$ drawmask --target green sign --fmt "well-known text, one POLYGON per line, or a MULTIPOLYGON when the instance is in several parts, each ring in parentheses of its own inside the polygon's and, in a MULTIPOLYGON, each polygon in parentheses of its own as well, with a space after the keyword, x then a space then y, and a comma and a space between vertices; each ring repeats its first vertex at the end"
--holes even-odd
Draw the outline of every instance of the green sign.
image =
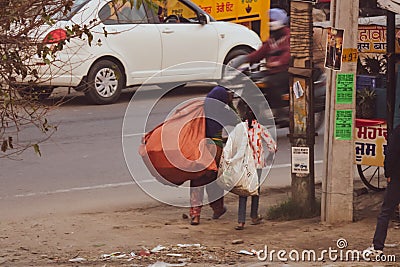
POLYGON ((334 135, 335 139, 340 140, 351 140, 352 138, 353 127, 352 122, 352 110, 338 110, 336 111, 335 122, 335 130, 334 135))
POLYGON ((354 74, 348 74, 338 73, 336 79, 336 103, 339 104, 352 104, 353 100, 354 82, 354 74))

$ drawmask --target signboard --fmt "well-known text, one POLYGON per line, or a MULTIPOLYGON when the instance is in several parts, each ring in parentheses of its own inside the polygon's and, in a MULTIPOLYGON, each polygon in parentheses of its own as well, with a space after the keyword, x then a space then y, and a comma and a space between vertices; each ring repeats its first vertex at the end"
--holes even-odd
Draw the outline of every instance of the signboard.
POLYGON ((342 62, 357 62, 358 54, 358 50, 355 48, 345 48, 343 49, 342 58, 342 62))
POLYGON ((351 140, 352 138, 352 133, 353 129, 352 124, 352 110, 336 110, 335 123, 335 130, 334 135, 335 139, 340 140, 351 140))
POLYGON ((239 22, 242 20, 248 21, 255 20, 260 20, 261 16, 261 12, 269 13, 263 10, 263 5, 262 1, 266 0, 195 0, 194 2, 201 8, 217 20, 230 21, 234 21, 239 22))
POLYGON ((376 123, 375 125, 372 123, 357 123, 354 134, 355 136, 355 162, 356 164, 372 166, 383 166, 384 158, 384 152, 386 147, 387 141, 387 127, 385 123, 376 123))
MULTIPOLYGON (((386 53, 387 40, 386 37, 386 27, 382 26, 364 25, 359 25, 358 32, 358 51, 361 53, 386 53)), ((395 45, 396 53, 400 53, 400 42, 399 44, 400 36, 400 29, 396 29, 396 38, 397 40, 395 45)))
POLYGON ((352 73, 346 74, 342 73, 338 73, 337 75, 336 82, 336 103, 339 104, 350 104, 353 102, 354 82, 354 74, 352 73))
POLYGON ((218 21, 227 21, 242 24, 259 33, 261 40, 266 41, 269 37, 269 18, 270 0, 193 0, 194 3, 218 21), (259 24, 255 23, 254 25, 260 25, 253 28, 252 26, 252 22, 259 22, 259 24))
POLYGON ((310 172, 309 165, 309 147, 292 147, 292 173, 310 174, 308 173, 310 172))
POLYGON ((400 0, 377 0, 377 3, 380 8, 388 10, 393 12, 396 13, 400 14, 400 0))

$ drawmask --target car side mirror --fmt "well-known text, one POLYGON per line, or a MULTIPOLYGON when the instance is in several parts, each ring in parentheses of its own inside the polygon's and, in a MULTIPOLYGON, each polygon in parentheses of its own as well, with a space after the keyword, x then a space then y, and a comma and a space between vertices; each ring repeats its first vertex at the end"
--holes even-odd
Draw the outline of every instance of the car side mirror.
POLYGON ((200 24, 204 25, 209 23, 210 21, 210 19, 208 15, 203 13, 200 13, 199 16, 199 20, 200 24))

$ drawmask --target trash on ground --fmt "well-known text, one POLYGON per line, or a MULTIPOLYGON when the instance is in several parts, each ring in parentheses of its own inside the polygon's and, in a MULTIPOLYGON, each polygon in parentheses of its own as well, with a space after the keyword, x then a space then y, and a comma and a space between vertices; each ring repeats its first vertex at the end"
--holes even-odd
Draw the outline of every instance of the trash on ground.
POLYGON ((177 244, 177 246, 181 248, 192 247, 201 247, 201 245, 199 244, 177 244))
POLYGON ((178 257, 182 257, 182 254, 173 253, 169 253, 165 255, 168 255, 166 256, 178 257))
POLYGON ((384 246, 388 248, 394 248, 399 246, 399 245, 395 243, 390 244, 386 244, 385 242, 384 246))
POLYGON ((178 267, 185 266, 188 264, 186 263, 172 263, 160 262, 156 262, 156 263, 148 265, 148 267, 178 267))
POLYGON ((69 259, 69 262, 77 263, 86 261, 86 259, 81 257, 77 257, 75 258, 69 259))
POLYGON ((124 254, 120 252, 114 252, 110 254, 102 254, 101 257, 103 259, 117 259, 126 257, 126 254, 124 254))
POLYGON ((149 250, 146 248, 142 248, 139 253, 139 256, 149 256, 151 254, 149 250))
POLYGON ((127 261, 131 261, 137 258, 137 256, 134 252, 130 252, 129 255, 129 259, 128 257, 127 261))
POLYGON ((251 255, 253 256, 254 254, 254 252, 250 252, 246 250, 240 250, 238 253, 238 254, 251 255))
POLYGON ((155 253, 160 251, 166 248, 167 247, 161 246, 163 245, 159 245, 150 250, 151 253, 155 253))
POLYGON ((235 244, 243 244, 244 242, 244 240, 242 239, 236 239, 238 240, 234 240, 230 243, 235 244))

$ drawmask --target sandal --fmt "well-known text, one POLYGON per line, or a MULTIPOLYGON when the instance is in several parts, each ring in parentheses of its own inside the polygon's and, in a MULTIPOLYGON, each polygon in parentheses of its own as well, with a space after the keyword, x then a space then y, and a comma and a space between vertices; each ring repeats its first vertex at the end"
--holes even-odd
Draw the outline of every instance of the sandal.
POLYGON ((227 209, 226 206, 224 206, 222 211, 219 213, 214 213, 212 217, 212 219, 219 219, 222 215, 226 213, 227 209))
POLYGON ((235 227, 235 230, 244 230, 244 223, 240 224, 235 227))
POLYGON ((261 224, 261 223, 263 219, 259 214, 257 217, 258 218, 252 218, 252 222, 251 225, 256 225, 261 224))
POLYGON ((191 220, 190 224, 193 225, 199 225, 200 221, 200 216, 194 216, 190 218, 192 219, 191 220))

